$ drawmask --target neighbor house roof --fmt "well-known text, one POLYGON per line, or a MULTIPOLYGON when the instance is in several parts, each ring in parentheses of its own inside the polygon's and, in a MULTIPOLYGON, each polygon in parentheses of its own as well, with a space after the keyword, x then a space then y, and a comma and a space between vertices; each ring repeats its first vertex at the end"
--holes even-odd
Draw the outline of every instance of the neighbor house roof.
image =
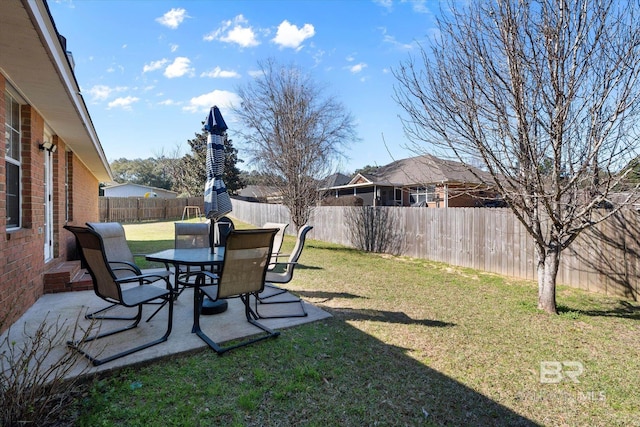
POLYGON ((476 184, 485 183, 490 183, 491 179, 489 174, 476 168, 470 167, 482 180, 478 179, 470 170, 470 168, 458 162, 438 158, 431 155, 424 155, 400 160, 378 168, 375 173, 367 174, 358 174, 352 178, 348 185, 366 184, 372 184, 392 186, 421 185, 440 183, 472 183, 476 184))
POLYGON ((280 191, 277 187, 258 185, 248 185, 239 191, 238 195, 242 197, 246 197, 259 198, 264 197, 275 196, 280 195, 280 191))
POLYGON ((350 177, 344 174, 340 173, 335 173, 330 175, 324 179, 320 185, 322 188, 327 188, 344 185, 350 182, 350 177))
POLYGON ((45 1, 35 0, 1 1, 0 12, 0 71, 23 99, 36 109, 55 134, 59 136, 99 181, 108 182, 113 180, 110 168, 95 130, 74 74, 72 62, 66 48, 66 41, 58 33, 45 1))

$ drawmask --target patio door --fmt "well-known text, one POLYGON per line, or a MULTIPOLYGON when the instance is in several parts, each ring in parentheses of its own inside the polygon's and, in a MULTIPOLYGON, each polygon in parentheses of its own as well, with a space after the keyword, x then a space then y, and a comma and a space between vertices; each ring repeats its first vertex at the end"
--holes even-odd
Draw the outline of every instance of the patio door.
MULTIPOLYGON (((53 219, 53 153, 48 150, 44 150, 44 235, 44 261, 46 262, 50 260, 54 257, 53 250, 53 238, 54 234, 53 219)), ((45 132, 44 138, 45 142, 51 142, 52 137, 45 132)))

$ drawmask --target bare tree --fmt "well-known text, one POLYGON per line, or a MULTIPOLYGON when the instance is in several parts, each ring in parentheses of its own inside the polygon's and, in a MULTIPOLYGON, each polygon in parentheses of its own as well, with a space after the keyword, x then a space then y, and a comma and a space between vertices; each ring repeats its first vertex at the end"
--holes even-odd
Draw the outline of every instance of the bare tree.
POLYGON ((244 125, 239 132, 248 144, 248 151, 252 157, 250 164, 266 176, 273 178, 269 184, 279 189, 283 197, 283 203, 290 211, 291 219, 297 229, 308 221, 312 207, 316 205, 318 198, 318 182, 333 171, 337 162, 343 155, 342 148, 356 137, 353 118, 335 98, 327 95, 325 88, 315 83, 308 74, 293 66, 280 66, 274 60, 270 59, 259 63, 261 75, 237 91, 243 102, 234 111, 244 125))
MULTIPOLYGON (((451 4, 438 22, 439 32, 427 50, 421 48, 420 64, 411 57, 393 72, 398 82, 394 96, 407 114, 402 124, 415 150, 439 149, 467 165, 480 158, 516 216, 534 240, 537 254, 538 308, 556 314, 556 280, 561 254, 583 230, 606 219, 625 203, 611 205, 610 194, 625 177, 623 166, 636 156, 640 86, 640 24, 637 0, 628 3, 611 0, 494 0, 451 4), (605 206, 611 208, 605 212, 595 210, 605 206)), ((633 190, 624 202, 631 202, 633 190)))

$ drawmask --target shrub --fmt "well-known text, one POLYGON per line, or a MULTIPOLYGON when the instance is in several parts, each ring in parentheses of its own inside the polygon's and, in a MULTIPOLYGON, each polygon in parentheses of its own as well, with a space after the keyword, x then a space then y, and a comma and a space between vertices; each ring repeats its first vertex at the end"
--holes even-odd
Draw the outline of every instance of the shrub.
POLYGON ((321 206, 363 206, 363 199, 359 197, 355 196, 341 196, 339 197, 327 197, 321 200, 321 206))
MULTIPOLYGON (((74 399, 78 391, 78 382, 81 375, 68 376, 79 360, 84 360, 81 354, 68 348, 65 344, 69 327, 58 318, 55 323, 49 323, 46 317, 33 333, 29 334, 25 326, 23 343, 19 344, 11 338, 11 327, 7 330, 0 342, 0 426, 14 426, 28 424, 40 426, 52 424, 74 399), (62 347, 62 354, 58 353, 62 347)), ((73 326, 78 330, 78 318, 73 326)), ((84 373, 85 367, 80 374, 84 373)))

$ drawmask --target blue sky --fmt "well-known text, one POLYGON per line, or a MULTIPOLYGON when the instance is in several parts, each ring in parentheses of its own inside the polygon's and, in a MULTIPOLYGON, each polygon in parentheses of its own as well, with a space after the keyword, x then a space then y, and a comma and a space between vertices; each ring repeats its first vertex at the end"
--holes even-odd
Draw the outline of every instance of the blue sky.
MULTIPOLYGON (((174 154, 178 148, 181 155, 190 151, 186 141, 202 130, 201 124, 212 105, 218 105, 229 127, 229 135, 243 159, 243 142, 233 135, 239 125, 229 111, 230 103, 238 103, 237 88, 253 79, 260 60, 273 58, 281 64, 294 64, 309 72, 317 83, 326 87, 354 116, 360 141, 351 145, 340 171, 349 172, 366 165, 382 165, 414 155, 404 148, 408 143, 403 134, 398 116, 402 111, 392 98, 396 81, 391 72, 402 61, 418 53, 418 43, 424 44, 435 29, 434 15, 439 9, 437 1, 366 0, 283 1, 273 0, 230 1, 201 1, 49 0, 49 7, 59 32, 67 38, 67 49, 73 53, 76 77, 109 162, 122 157, 132 159, 174 154)), ((250 164, 239 164, 240 169, 250 169, 250 164)))

